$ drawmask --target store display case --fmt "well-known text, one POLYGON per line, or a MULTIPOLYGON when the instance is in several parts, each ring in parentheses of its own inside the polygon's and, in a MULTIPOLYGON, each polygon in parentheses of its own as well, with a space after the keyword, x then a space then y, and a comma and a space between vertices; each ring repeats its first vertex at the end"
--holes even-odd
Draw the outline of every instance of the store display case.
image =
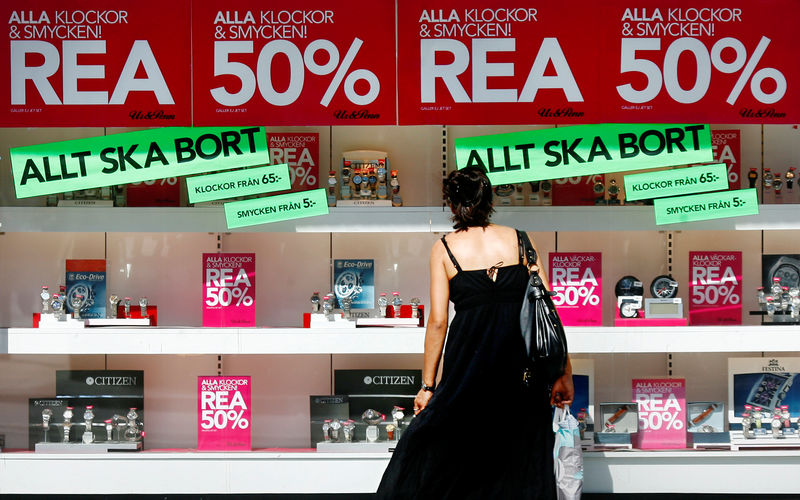
MULTIPOLYGON (((0 251, 6 258, 0 268, 2 281, 15 284, 0 291, 0 380, 0 432, 7 442, 0 457, 0 492, 57 493, 60 480, 87 466, 87 460, 70 454, 36 454, 10 451, 27 447, 28 398, 55 393, 50 384, 56 369, 144 370, 148 427, 145 451, 134 456, 116 454, 88 459, 94 470, 129 470, 124 479, 101 473, 91 485, 78 485, 75 493, 131 491, 127 476, 151 478, 147 485, 135 484, 140 493, 331 492, 373 492, 389 457, 388 453, 318 453, 310 449, 309 397, 334 394, 333 370, 374 368, 419 369, 422 363, 424 328, 300 328, 313 290, 330 290, 333 259, 374 259, 376 292, 397 290, 428 305, 427 261, 431 245, 451 226, 440 196, 442 175, 452 168, 452 138, 532 127, 428 127, 333 127, 320 134, 322 158, 340 158, 343 151, 368 148, 385 151, 403 175, 403 207, 332 207, 329 215, 228 231, 221 208, 101 208, 18 206, 8 192, 2 193, 0 251), (30 315, 40 303, 37 292, 42 283, 58 283, 66 258, 107 259, 107 289, 123 289, 133 297, 146 296, 159 306, 159 328, 30 329, 30 315), (196 448, 195 376, 220 373, 253 376, 253 453, 203 453, 189 450, 196 448), (201 253, 256 252, 258 281, 256 328, 202 328, 201 253), (191 470, 192 482, 174 480, 191 470), (449 158, 442 162, 443 145, 449 158)), ((570 350, 575 360, 591 362, 588 403, 594 425, 602 425, 600 403, 630 401, 631 378, 677 376, 685 378, 689 401, 724 401, 728 385, 726 373, 728 357, 791 356, 800 350, 796 325, 769 326, 744 313, 741 325, 614 328, 614 281, 627 274, 650 278, 671 273, 681 284, 678 295, 689 308, 689 251, 742 251, 742 311, 754 310, 763 254, 792 254, 800 245, 800 225, 795 216, 796 204, 761 204, 760 215, 668 226, 655 226, 651 206, 499 206, 493 221, 529 231, 543 253, 558 251, 603 253, 602 327, 566 327, 570 350)), ((794 449, 763 451, 586 451, 586 492, 675 492, 674 480, 652 481, 652 471, 669 464, 685 476, 684 492, 752 491, 744 478, 763 467, 776 480, 768 485, 774 493, 792 491, 792 468, 800 464, 800 454, 794 449)), ((743 172, 760 162, 762 133, 766 161, 787 163, 793 154, 792 126, 727 126, 741 130, 743 172)), ((34 141, 51 141, 49 134, 36 130, 34 141)))

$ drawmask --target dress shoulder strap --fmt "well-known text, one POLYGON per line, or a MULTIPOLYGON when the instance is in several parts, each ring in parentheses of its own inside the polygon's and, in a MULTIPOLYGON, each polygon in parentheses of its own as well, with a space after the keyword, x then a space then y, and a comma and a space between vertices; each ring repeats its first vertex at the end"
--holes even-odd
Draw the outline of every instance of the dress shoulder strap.
POLYGON ((461 272, 462 271, 460 266, 455 257, 451 251, 446 241, 445 236, 442 236, 441 240, 446 250, 449 257, 457 271, 457 272, 461 272))

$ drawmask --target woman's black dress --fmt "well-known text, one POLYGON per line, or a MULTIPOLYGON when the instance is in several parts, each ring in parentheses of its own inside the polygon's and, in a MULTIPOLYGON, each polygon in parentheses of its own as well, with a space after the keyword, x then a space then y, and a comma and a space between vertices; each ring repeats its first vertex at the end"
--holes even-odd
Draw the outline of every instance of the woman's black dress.
POLYGON ((456 311, 447 336, 441 381, 427 407, 417 415, 399 441, 378 490, 377 499, 550 499, 556 497, 553 469, 553 436, 548 387, 528 387, 524 385, 525 348, 519 325, 519 316, 528 276, 527 268, 522 264, 497 268, 496 282, 491 279, 486 270, 462 270, 443 237, 443 242, 458 272, 450 281, 450 296, 456 311))

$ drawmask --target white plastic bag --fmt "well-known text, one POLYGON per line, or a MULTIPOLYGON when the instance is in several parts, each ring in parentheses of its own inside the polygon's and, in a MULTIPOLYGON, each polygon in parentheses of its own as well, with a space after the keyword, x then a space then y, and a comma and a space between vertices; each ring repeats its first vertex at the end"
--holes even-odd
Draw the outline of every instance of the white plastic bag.
POLYGON ((555 408, 553 420, 553 428, 555 433, 554 460, 554 469, 558 500, 580 500, 582 492, 583 478, 583 464, 582 451, 580 445, 580 434, 577 420, 571 414, 568 407, 563 409, 555 408))

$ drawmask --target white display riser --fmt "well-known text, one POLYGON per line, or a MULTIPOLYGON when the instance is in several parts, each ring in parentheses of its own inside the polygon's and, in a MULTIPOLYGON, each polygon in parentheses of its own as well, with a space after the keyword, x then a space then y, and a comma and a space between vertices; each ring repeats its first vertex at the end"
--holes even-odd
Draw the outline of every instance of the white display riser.
MULTIPOLYGON (((389 459, 389 454, 357 454, 298 452, 273 453, 267 452, 218 453, 152 451, 139 453, 114 453, 99 456, 44 454, 25 452, 0 454, 0 494, 123 494, 135 491, 140 494, 312 493, 367 493, 375 491, 389 459)), ((584 493, 732 493, 784 494, 800 492, 800 451, 642 451, 634 450, 618 452, 585 452, 584 457, 585 472, 584 493), (770 478, 755 482, 754 478, 770 478)))
MULTIPOLYGON (((1 328, 0 333, 0 354, 382 354, 422 354, 424 345, 424 328, 376 328, 326 329, 310 328, 94 328, 70 330, 38 328, 1 328)), ((574 354, 630 353, 758 352, 800 352, 800 326, 762 326, 710 327, 570 327, 566 328, 570 352, 574 354)))
MULTIPOLYGON (((0 231, 13 232, 67 232, 71 231, 92 232, 355 232, 452 232, 449 210, 441 206, 422 206, 418 207, 345 207, 331 208, 328 215, 318 216, 233 229, 227 229, 223 208, 173 207, 168 208, 148 207, 127 208, 123 207, 0 207, 0 231)), ((759 214, 695 222, 656 226, 653 206, 567 206, 497 207, 493 222, 529 231, 584 231, 763 230, 800 230, 800 220, 796 216, 797 205, 759 205, 759 214)))

